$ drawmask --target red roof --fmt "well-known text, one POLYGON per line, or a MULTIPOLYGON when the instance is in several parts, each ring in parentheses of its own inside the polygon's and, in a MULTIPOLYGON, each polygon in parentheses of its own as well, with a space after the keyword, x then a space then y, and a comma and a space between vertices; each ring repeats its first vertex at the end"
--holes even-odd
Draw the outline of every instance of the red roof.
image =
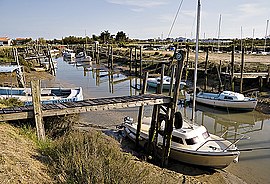
POLYGON ((0 37, 0 41, 6 41, 11 40, 7 37, 0 37))
POLYGON ((16 38, 17 41, 24 40, 28 40, 30 38, 16 38))

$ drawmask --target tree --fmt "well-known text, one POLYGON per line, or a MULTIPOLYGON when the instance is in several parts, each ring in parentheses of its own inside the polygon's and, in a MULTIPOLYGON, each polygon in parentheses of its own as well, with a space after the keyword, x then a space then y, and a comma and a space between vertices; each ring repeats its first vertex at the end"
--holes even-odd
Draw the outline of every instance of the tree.
POLYGON ((111 35, 108 30, 101 32, 100 36, 100 40, 104 43, 108 43, 110 41, 111 35))
POLYGON ((127 34, 122 31, 119 32, 117 32, 116 36, 115 40, 116 38, 116 42, 124 42, 128 40, 127 36, 125 35, 127 34))

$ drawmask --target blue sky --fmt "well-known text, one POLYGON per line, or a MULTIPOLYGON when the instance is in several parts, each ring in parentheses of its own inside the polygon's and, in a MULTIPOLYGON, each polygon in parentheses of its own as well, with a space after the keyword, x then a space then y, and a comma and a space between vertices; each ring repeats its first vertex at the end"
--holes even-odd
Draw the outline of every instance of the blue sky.
MULTIPOLYGON (((64 37, 72 35, 84 37, 85 33, 90 37, 94 34, 99 36, 102 31, 107 30, 112 34, 116 34, 119 31, 123 31, 131 38, 136 38, 143 39, 150 38, 167 37, 173 20, 181 0, 0 0, 0 9, 1 14, 0 19, 0 37, 7 36, 11 38, 22 37, 31 37, 34 39, 42 37, 46 39, 51 39, 64 37)), ((270 0, 201 0, 202 5, 201 30, 200 38, 217 38, 218 34, 219 15, 222 15, 220 38, 241 38, 241 25, 243 37, 253 37, 253 28, 255 31, 255 37, 262 38, 265 36, 267 19, 270 19, 270 0)), ((184 0, 174 27, 170 37, 177 37, 181 36, 190 38, 194 38, 195 34, 195 17, 197 0, 184 0)))

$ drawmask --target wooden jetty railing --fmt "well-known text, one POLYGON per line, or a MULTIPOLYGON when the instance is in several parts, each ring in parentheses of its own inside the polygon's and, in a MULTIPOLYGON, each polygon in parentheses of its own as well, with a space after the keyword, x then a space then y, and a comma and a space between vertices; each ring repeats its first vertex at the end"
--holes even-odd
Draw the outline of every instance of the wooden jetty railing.
MULTIPOLYGON (((150 105, 167 104, 171 102, 171 98, 167 96, 151 94, 143 94, 145 95, 131 96, 126 96, 106 98, 90 99, 85 100, 76 102, 67 102, 55 104, 45 104, 41 105, 42 117, 55 116, 71 114, 80 113, 91 111, 108 110, 124 108, 131 107, 139 107, 143 105, 150 105)), ((13 120, 23 119, 34 118, 34 110, 33 106, 24 106, 20 107, 16 107, 0 109, 0 121, 4 121, 13 120)))

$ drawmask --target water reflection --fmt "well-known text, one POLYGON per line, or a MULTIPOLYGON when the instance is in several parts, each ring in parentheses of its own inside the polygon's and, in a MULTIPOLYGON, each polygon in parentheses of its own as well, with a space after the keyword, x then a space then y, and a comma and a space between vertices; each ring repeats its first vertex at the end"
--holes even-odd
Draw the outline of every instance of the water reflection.
MULTIPOLYGON (((139 93, 142 80, 139 79, 135 77, 128 77, 124 75, 119 72, 110 70, 105 67, 102 65, 93 63, 81 62, 72 62, 69 60, 65 60, 64 59, 65 63, 62 62, 62 70, 61 67, 59 72, 58 73, 62 76, 58 76, 59 78, 63 78, 63 74, 65 75, 67 74, 63 72, 72 66, 73 67, 77 69, 73 71, 73 75, 76 73, 76 78, 79 79, 80 77, 82 81, 76 81, 77 84, 81 84, 84 89, 84 90, 89 88, 93 89, 93 81, 95 86, 94 88, 99 88, 99 91, 103 91, 98 95, 106 94, 108 96, 112 96, 112 94, 116 94, 113 96, 126 95, 138 95, 139 93), (83 77, 87 77, 82 79, 80 74, 75 72, 78 71, 82 71, 83 75, 83 77), (85 85, 84 81, 85 79, 89 80, 89 83, 85 85), (109 93, 110 95, 107 94, 109 93)), ((61 64, 61 58, 60 60, 59 58, 60 62, 61 64)))
MULTIPOLYGON (((216 135, 220 135, 225 134, 225 138, 232 138, 235 140, 239 138, 239 134, 245 134, 247 135, 252 132, 261 131, 264 125, 264 121, 269 120, 269 116, 267 116, 255 111, 249 112, 232 112, 219 110, 215 108, 208 107, 200 105, 197 105, 196 110, 196 122, 203 125, 207 127, 210 132, 216 135), (232 133, 225 133, 230 131, 232 133)), ((191 119, 191 107, 179 107, 185 117, 191 119)))

